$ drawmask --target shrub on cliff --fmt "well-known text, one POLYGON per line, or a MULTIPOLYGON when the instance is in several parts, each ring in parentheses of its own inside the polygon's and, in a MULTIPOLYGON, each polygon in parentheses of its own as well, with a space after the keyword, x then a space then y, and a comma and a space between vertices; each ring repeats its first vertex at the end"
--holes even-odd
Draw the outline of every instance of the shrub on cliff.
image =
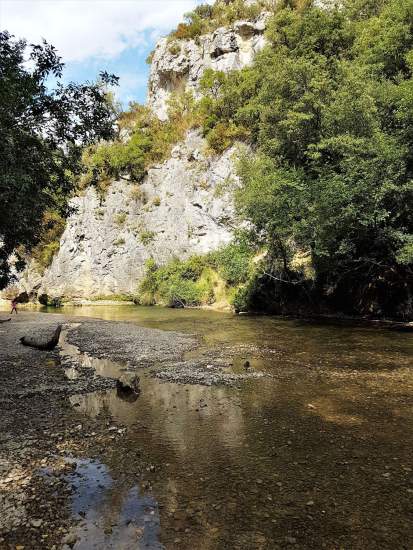
POLYGON ((207 275, 206 271, 208 264, 206 257, 194 256, 185 261, 173 260, 164 266, 158 267, 153 260, 149 260, 146 265, 146 275, 139 287, 138 295, 140 303, 147 305, 151 305, 157 303, 171 307, 179 307, 199 305, 209 303, 213 297, 213 293, 212 284, 207 275))
POLYGON ((195 39, 204 34, 212 32, 222 26, 230 26, 235 22, 241 20, 254 20, 264 11, 270 11, 275 10, 276 3, 275 0, 258 0, 252 3, 245 0, 217 0, 213 5, 205 4, 200 5, 193 10, 185 15, 185 22, 179 24, 177 27, 169 36, 171 40, 178 39, 184 40, 195 39))
POLYGON ((43 214, 43 229, 39 243, 32 249, 31 256, 34 261, 36 266, 42 275, 46 268, 50 266, 54 256, 60 247, 60 239, 65 227, 65 219, 60 215, 58 211, 48 210, 43 214))
POLYGON ((256 275, 256 270, 252 264, 253 251, 246 243, 242 241, 231 244, 215 252, 202 256, 195 255, 184 261, 175 259, 163 266, 157 266, 153 260, 147 261, 145 276, 139 286, 138 294, 140 303, 146 305, 160 304, 175 307, 196 306, 210 304, 218 300, 226 300, 228 304, 238 300, 236 305, 242 309, 240 295, 245 296, 242 303, 244 307, 249 297, 248 291, 242 292, 244 287, 250 290, 256 275))
POLYGON ((148 168, 155 163, 164 161, 168 158, 173 145, 182 139, 189 128, 200 124, 200 120, 192 93, 181 90, 172 94, 169 100, 169 117, 167 121, 161 121, 154 115, 150 109, 137 103, 130 103, 130 109, 120 114, 117 124, 119 130, 116 137, 113 141, 94 144, 85 149, 82 156, 83 172, 80 181, 80 187, 93 185, 104 195, 110 180, 125 176, 138 183, 142 181, 148 168))

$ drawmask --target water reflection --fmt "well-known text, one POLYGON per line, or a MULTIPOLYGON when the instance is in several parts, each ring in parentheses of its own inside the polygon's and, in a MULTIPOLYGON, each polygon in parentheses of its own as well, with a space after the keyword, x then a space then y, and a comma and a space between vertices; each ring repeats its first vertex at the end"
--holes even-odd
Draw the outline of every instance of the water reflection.
MULTIPOLYGON (((248 360, 252 368, 269 372, 273 377, 244 382, 239 388, 190 386, 161 382, 141 375, 141 395, 133 403, 120 399, 116 390, 70 397, 78 410, 94 418, 111 419, 128 427, 125 437, 116 442, 113 458, 107 462, 112 479, 126 472, 138 473, 139 452, 155 469, 148 476, 159 506, 160 540, 168 549, 215 550, 227 549, 323 548, 405 548, 413 546, 413 535, 410 518, 413 462, 411 451, 413 444, 413 339, 410 335, 363 327, 328 326, 269 318, 240 318, 209 312, 120 307, 116 308, 83 308, 82 314, 133 321, 146 326, 199 334, 204 342, 196 353, 215 361, 223 358, 239 370, 248 360)), ((92 365, 96 372, 120 372, 119 366, 111 367, 96 361, 92 365)), ((121 509, 117 501, 107 505, 121 509)))
POLYGON ((74 462, 76 469, 65 478, 73 487, 72 506, 72 513, 80 521, 70 534, 76 542, 72 548, 78 550, 103 549, 121 549, 126 550, 140 548, 149 548, 153 550, 164 548, 159 542, 160 522, 157 504, 153 497, 149 495, 141 494, 137 486, 120 491, 114 482, 106 466, 97 461, 86 459, 76 459, 74 462))
POLYGON ((70 376, 70 368, 78 367, 83 368, 93 369, 97 375, 109 378, 117 379, 121 376, 127 365, 107 359, 98 359, 86 353, 81 353, 78 347, 68 342, 68 333, 79 326, 79 323, 71 323, 62 331, 59 344, 60 354, 62 365, 67 367, 70 376))

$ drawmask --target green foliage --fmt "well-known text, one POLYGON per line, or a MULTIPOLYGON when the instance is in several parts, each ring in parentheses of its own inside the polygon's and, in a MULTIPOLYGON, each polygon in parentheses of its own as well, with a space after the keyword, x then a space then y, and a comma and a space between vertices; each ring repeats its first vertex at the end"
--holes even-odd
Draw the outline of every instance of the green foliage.
POLYGON ((233 123, 217 123, 211 131, 207 135, 207 141, 210 148, 215 152, 219 154, 223 153, 228 148, 237 140, 245 140, 249 135, 248 130, 242 126, 238 126, 233 123))
POLYGON ((246 283, 254 270, 251 265, 251 260, 252 254, 251 247, 247 245, 247 243, 240 240, 240 241, 232 243, 211 254, 210 257, 214 264, 218 272, 226 283, 231 286, 234 286, 246 283))
POLYGON ((57 211, 49 210, 43 214, 43 231, 41 235, 40 240, 36 246, 31 250, 31 255, 36 264, 36 265, 42 275, 48 266, 49 267, 52 262, 54 256, 58 251, 60 247, 60 239, 65 227, 65 220, 57 211))
MULTIPOLYGON (((16 268, 21 269, 24 265, 25 251, 34 247, 42 237, 42 221, 46 211, 53 210, 65 217, 69 211, 67 200, 74 188, 82 147, 100 139, 112 138, 115 109, 106 91, 106 84, 116 84, 116 77, 102 72, 100 82, 92 83, 63 85, 61 81, 63 65, 54 48, 45 42, 39 45, 27 45, 26 40, 17 40, 6 31, 0 33, 0 169, 0 289, 8 283, 10 274, 9 257, 14 250, 17 256, 16 268)), ((42 248, 42 254, 37 250, 39 262, 44 266, 48 263, 57 247, 49 243, 42 248)))
POLYGON ((139 239, 144 246, 146 246, 150 244, 154 239, 155 237, 155 233, 151 231, 145 230, 139 234, 139 239))
POLYGON ((310 256, 315 275, 313 289, 347 311, 362 313, 399 313, 403 300, 406 308, 412 294, 413 174, 413 0, 388 0, 364 2, 348 0, 344 7, 323 9, 302 4, 297 10, 289 7, 277 10, 267 29, 268 46, 259 54, 251 67, 227 75, 207 73, 203 85, 206 96, 201 102, 204 132, 211 146, 220 152, 234 138, 228 128, 247 128, 254 153, 241 158, 239 169, 242 185, 236 196, 238 213, 253 226, 256 244, 267 247, 271 259, 269 267, 279 278, 295 284, 304 284, 304 271, 297 273, 293 260, 299 251, 310 256))
POLYGON ((149 260, 146 265, 146 275, 139 287, 138 296, 141 303, 148 305, 159 303, 172 307, 194 306, 208 303, 212 301, 213 297, 213 290, 211 280, 205 274, 206 270, 209 266, 206 257, 194 256, 185 261, 174 260, 162 267, 157 267, 153 260, 149 260))
POLYGON ((173 307, 196 306, 210 304, 218 300, 225 300, 232 303, 233 297, 243 293, 241 289, 248 285, 254 280, 256 271, 252 263, 252 250, 243 240, 223 248, 216 252, 202 256, 195 255, 184 261, 175 259, 163 266, 158 267, 152 258, 146 264, 146 272, 145 277, 139 286, 138 295, 140 303, 147 305, 151 305, 156 303, 173 307))
POLYGON ((147 62, 145 63, 149 65, 152 64, 153 59, 154 55, 154 50, 150 52, 145 61, 147 62))
POLYGON ((246 0, 217 0, 213 5, 205 4, 200 5, 193 11, 186 14, 184 23, 180 23, 178 26, 170 35, 171 40, 177 39, 184 40, 195 39, 204 34, 212 32, 222 26, 229 26, 239 20, 246 19, 253 20, 257 18, 263 10, 275 10, 276 0, 258 0, 254 3, 250 3, 246 0))
POLYGON ((119 238, 113 242, 114 246, 123 246, 126 242, 124 238, 119 238))
MULTIPOLYGON (((135 184, 142 181, 148 168, 155 163, 161 162, 168 158, 173 145, 180 141, 188 129, 199 124, 195 101, 191 92, 177 91, 169 99, 168 120, 162 122, 154 115, 150 109, 137 103, 132 103, 129 110, 121 114, 118 121, 119 132, 117 138, 113 141, 92 145, 84 150, 82 158, 83 170, 80 186, 94 185, 103 197, 112 179, 127 177, 135 184)), ((135 185, 131 192, 140 195, 135 185)))
POLYGON ((168 50, 170 54, 176 56, 180 54, 181 52, 181 46, 178 42, 174 42, 169 45, 168 50))
POLYGON ((111 294, 107 295, 98 295, 91 298, 92 301, 105 301, 126 302, 132 302, 136 299, 135 298, 132 294, 111 294))
POLYGON ((119 226, 123 226, 127 218, 127 213, 125 212, 121 212, 117 214, 116 214, 114 218, 114 223, 119 226))

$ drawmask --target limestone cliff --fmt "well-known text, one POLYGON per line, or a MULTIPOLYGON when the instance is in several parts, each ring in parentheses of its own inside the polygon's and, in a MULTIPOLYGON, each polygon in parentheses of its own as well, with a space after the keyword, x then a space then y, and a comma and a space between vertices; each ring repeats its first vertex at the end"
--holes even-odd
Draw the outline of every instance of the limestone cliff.
POLYGON ((231 70, 238 70, 250 64, 256 53, 262 49, 265 44, 264 34, 265 26, 268 14, 263 13, 257 21, 239 21, 229 28, 223 27, 219 28, 213 33, 198 37, 197 40, 183 40, 171 42, 168 38, 161 39, 156 46, 153 56, 150 73, 148 97, 148 104, 160 119, 166 120, 167 116, 167 103, 171 93, 176 90, 192 90, 195 97, 199 97, 199 84, 203 73, 207 68, 227 72, 231 70))
MULTIPOLYGON (((114 181, 103 198, 91 187, 71 202, 76 211, 69 218, 60 242, 60 248, 51 265, 41 277, 31 263, 20 279, 19 286, 33 297, 46 293, 51 297, 88 298, 134 292, 144 272, 146 260, 151 257, 160 265, 174 257, 185 258, 193 254, 206 253, 230 242, 235 224, 232 192, 237 179, 234 173, 234 147, 218 157, 205 156, 206 144, 199 132, 190 131, 183 143, 178 144, 167 161, 151 168, 141 185, 135 187, 127 180, 114 181)), ((183 88, 193 90, 195 96, 199 96, 199 81, 206 67, 226 71, 241 68, 251 63, 254 56, 264 45, 264 32, 267 16, 265 12, 257 21, 237 21, 231 28, 220 28, 195 40, 171 42, 166 38, 160 40, 155 50, 150 74, 148 104, 160 119, 165 119, 168 98, 172 91, 183 88)))
POLYGON ((63 296, 71 298, 92 297, 136 291, 137 282, 143 275, 145 261, 152 256, 157 263, 163 263, 174 257, 185 258, 192 254, 208 252, 230 241, 234 223, 234 215, 231 192, 237 178, 233 175, 232 148, 219 157, 206 157, 203 152, 204 141, 197 132, 191 131, 185 141, 174 148, 170 159, 150 169, 143 183, 138 188, 127 181, 114 181, 102 200, 92 187, 82 196, 77 197, 71 202, 76 211, 68 220, 67 226, 62 236, 59 250, 43 277, 38 276, 33 267, 26 272, 20 282, 25 291, 37 295, 45 293, 51 296, 63 296))

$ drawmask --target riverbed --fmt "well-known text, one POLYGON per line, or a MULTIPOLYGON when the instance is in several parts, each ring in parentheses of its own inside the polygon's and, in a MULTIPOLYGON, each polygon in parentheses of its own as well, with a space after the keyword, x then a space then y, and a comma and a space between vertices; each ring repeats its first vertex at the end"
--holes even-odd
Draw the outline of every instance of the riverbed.
MULTIPOLYGON (((59 446, 60 475, 50 467, 40 474, 71 487, 61 505, 64 511, 66 546, 78 549, 132 548, 203 549, 348 548, 413 548, 413 335, 373 326, 250 316, 199 310, 177 310, 128 306, 91 306, 51 310, 45 318, 65 323, 65 338, 50 367, 71 382, 74 391, 63 391, 56 403, 64 403, 68 415, 87 432, 87 444, 65 444, 63 434, 59 446), (169 357, 152 360, 143 340, 138 351, 125 353, 123 345, 112 345, 109 328, 116 325, 84 325, 82 338, 82 319, 97 318, 123 327, 122 338, 135 326, 178 334, 183 349, 171 340, 169 357), (127 373, 139 375, 140 393, 125 398, 111 382, 127 373), (103 382, 82 383, 87 368, 92 370, 103 382), (96 339, 83 336, 94 329, 96 339)), ((32 525, 28 548, 49 548, 47 521, 42 532, 32 525)), ((15 548, 20 526, 12 537, 3 532, 5 548, 15 548)), ((157 335, 167 357, 168 341, 157 335)), ((62 545, 52 539, 56 549, 62 545)))

